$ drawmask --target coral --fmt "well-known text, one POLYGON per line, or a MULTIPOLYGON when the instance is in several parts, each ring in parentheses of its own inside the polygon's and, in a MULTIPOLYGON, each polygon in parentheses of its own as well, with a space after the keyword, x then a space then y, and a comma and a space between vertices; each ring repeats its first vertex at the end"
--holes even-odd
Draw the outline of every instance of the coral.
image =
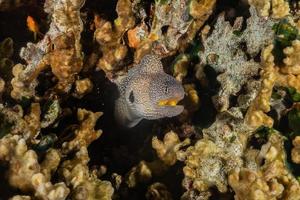
POLYGON ((31 197, 27 196, 26 196, 17 195, 13 197, 8 200, 31 200, 31 197))
POLYGON ((254 6, 257 10, 260 15, 265 17, 269 15, 269 11, 271 7, 271 3, 270 0, 249 0, 249 4, 254 6))
POLYGON ((186 165, 183 169, 185 176, 185 182, 191 182, 193 188, 197 189, 199 191, 205 191, 209 189, 209 187, 216 185, 219 191, 224 192, 227 190, 227 183, 225 179, 226 176, 224 172, 222 172, 223 166, 222 159, 221 149, 218 148, 212 141, 203 139, 198 141, 193 147, 189 147, 186 151, 188 155, 186 161, 185 160, 186 165))
POLYGON ((175 53, 179 49, 185 46, 192 41, 195 36, 197 31, 204 23, 212 12, 216 2, 215 0, 212 1, 208 0, 200 1, 194 0, 190 1, 174 0, 168 0, 166 1, 156 1, 154 8, 154 17, 151 25, 151 29, 145 38, 136 49, 135 56, 135 62, 139 61, 142 57, 151 51, 151 49, 158 54, 163 55, 171 55, 175 53), (192 16, 192 19, 189 18, 189 15, 192 16), (163 31, 164 27, 166 30, 163 31))
POLYGON ((39 134, 40 128, 40 107, 38 103, 32 103, 31 106, 31 112, 27 115, 24 116, 22 107, 17 105, 13 108, 3 107, 0 106, 0 112, 5 118, 12 126, 11 134, 18 134, 23 135, 24 139, 29 140, 33 139, 39 134))
POLYGON ((27 5, 32 5, 36 3, 36 0, 0 0, 0 11, 6 11, 15 9, 19 7, 25 6, 25 5, 29 6, 27 5))
POLYGON ((271 127, 273 124, 273 119, 265 114, 271 110, 270 103, 273 87, 276 86, 292 87, 299 91, 300 91, 300 82, 299 69, 298 52, 299 40, 295 40, 291 43, 292 46, 284 48, 283 52, 287 56, 283 60, 285 65, 281 67, 276 66, 274 62, 274 57, 273 52, 274 46, 270 45, 264 49, 261 56, 263 69, 261 72, 261 80, 262 85, 259 93, 255 99, 251 104, 247 112, 246 119, 245 118, 246 123, 255 128, 257 128, 262 125, 271 127))
MULTIPOLYGON (((258 155, 265 159, 264 163, 257 170, 242 168, 238 170, 234 170, 228 177, 228 181, 230 185, 233 189, 235 193, 235 200, 243 199, 247 200, 262 199, 299 199, 300 187, 299 182, 292 176, 287 168, 286 163, 286 157, 283 145, 283 138, 277 133, 272 133, 269 137, 268 142, 263 145, 258 155)), ((256 156, 252 158, 253 160, 257 159, 256 156)))
POLYGON ((62 199, 61 200, 65 199, 69 192, 69 190, 64 183, 58 183, 53 185, 50 181, 51 176, 50 173, 57 168, 60 158, 55 150, 49 151, 43 163, 39 164, 38 160, 37 155, 33 150, 28 149, 25 140, 18 135, 8 135, 0 140, 0 150, 1 148, 0 160, 5 160, 3 161, 9 162, 9 168, 8 173, 9 183, 13 186, 23 191, 34 191, 34 195, 39 199, 48 200, 62 199), (56 155, 52 159, 52 155, 56 155))
POLYGON ((139 182, 145 182, 149 181, 152 177, 152 172, 151 168, 147 162, 143 161, 141 161, 138 165, 133 167, 127 174, 126 179, 127 186, 131 188, 136 186, 139 182))
POLYGON ((131 168, 131 170, 127 173, 125 177, 125 181, 126 183, 129 188, 133 188, 137 186, 138 184, 142 183, 146 183, 150 181, 153 177, 158 176, 162 174, 167 171, 167 170, 170 166, 165 164, 165 163, 160 160, 155 160, 151 162, 147 162, 143 160, 138 163, 138 164, 131 168))
POLYGON ((38 85, 37 80, 34 80, 29 83, 30 84, 25 83, 26 77, 26 70, 25 66, 21 64, 14 65, 12 73, 14 77, 11 81, 11 86, 12 84, 13 89, 11 92, 11 94, 12 98, 17 99, 28 98, 28 99, 35 96, 35 87, 38 85))
POLYGON ((13 72, 14 77, 11 82, 12 82, 13 90, 11 94, 13 98, 18 99, 35 97, 35 88, 38 84, 37 79, 39 73, 50 65, 53 73, 58 80, 56 87, 60 92, 68 92, 71 88, 72 85, 75 80, 75 76, 79 73, 82 67, 82 57, 80 41, 80 36, 83 26, 80 17, 79 9, 83 6, 84 0, 69 1, 71 0, 64 1, 62 0, 57 1, 47 0, 45 3, 45 11, 50 15, 52 20, 48 31, 45 35, 43 39, 36 44, 28 43, 26 47, 21 49, 20 56, 27 62, 27 66, 25 66, 18 64, 14 67, 13 72))
POLYGON ((280 74, 277 75, 277 78, 276 85, 280 86, 289 87, 293 87, 298 91, 300 91, 300 75, 295 75, 291 74, 285 75, 280 73, 280 74))
POLYGON ((177 134, 172 131, 167 133, 166 133, 163 139, 163 141, 160 141, 157 137, 153 137, 152 140, 152 145, 153 149, 155 149, 158 156, 160 160, 161 160, 167 165, 174 165, 177 160, 176 154, 182 146, 185 146, 189 144, 190 143, 189 139, 184 140, 186 141, 181 142, 178 137, 177 134))
MULTIPOLYGON (((68 92, 71 88, 71 87, 75 80, 75 76, 81 71, 82 67, 82 58, 80 53, 76 51, 76 44, 76 39, 71 35, 64 35, 56 37, 53 43, 55 47, 53 51, 44 56, 42 63, 44 61, 43 65, 49 65, 50 65, 53 73, 58 80, 57 86, 56 86, 59 91, 68 92)), ((44 66, 39 67, 44 68, 44 66)))
POLYGON ((291 152, 291 157, 293 162, 299 164, 300 162, 300 136, 296 136, 293 141, 293 146, 294 146, 291 152))
POLYGON ((172 67, 173 75, 177 80, 182 81, 185 76, 186 78, 188 71, 188 69, 190 62, 189 56, 185 54, 182 54, 178 56, 174 62, 173 66, 172 67))
POLYGON ((98 119, 102 114, 101 112, 96 112, 94 113, 90 111, 88 111, 84 109, 78 109, 77 113, 77 117, 80 124, 79 128, 75 130, 75 138, 69 142, 67 142, 63 143, 63 153, 67 153, 74 150, 78 150, 82 147, 86 147, 92 142, 98 138, 99 138, 103 131, 99 130, 94 130, 94 128, 98 119))
POLYGON ((155 183, 154 183, 148 187, 146 195, 146 199, 151 200, 172 200, 172 196, 170 192, 168 191, 166 186, 164 184, 157 182, 155 183))
POLYGON ((260 15, 264 17, 270 16, 276 19, 286 17, 288 14, 289 16, 290 9, 289 4, 287 1, 283 0, 250 0, 249 3, 255 7, 260 15))
POLYGON ((194 84, 186 84, 182 87, 184 87, 186 93, 187 99, 186 97, 187 101, 185 108, 185 109, 189 110, 189 114, 190 113, 194 112, 198 110, 200 106, 200 99, 198 93, 194 84))
POLYGON ((119 68, 121 66, 122 62, 126 55, 128 50, 127 46, 123 43, 123 37, 124 33, 135 25, 135 19, 134 14, 131 8, 132 6, 130 0, 119 0, 116 7, 116 11, 119 17, 114 21, 114 24, 101 18, 98 16, 95 17, 95 25, 96 29, 94 35, 94 37, 100 45, 100 49, 103 56, 98 60, 97 67, 99 69, 101 69, 108 73, 119 68))
POLYGON ((114 189, 109 181, 103 181, 97 178, 97 176, 89 171, 88 164, 89 158, 86 146, 82 146, 76 154, 72 160, 68 160, 64 161, 61 167, 60 172, 65 180, 66 184, 72 188, 72 199, 77 200, 91 200, 96 199, 103 200, 107 200, 111 199, 114 191, 114 189))
POLYGON ((251 104, 247 112, 245 119, 246 123, 255 128, 259 128, 258 127, 263 125, 271 127, 273 124, 273 119, 266 115, 265 113, 266 113, 270 111, 270 101, 273 87, 275 84, 277 76, 277 70, 278 70, 275 66, 274 62, 274 58, 272 54, 273 45, 268 45, 270 46, 266 47, 262 53, 262 60, 264 68, 263 69, 261 73, 262 75, 262 83, 260 91, 256 97, 251 104))
POLYGON ((14 64, 14 63, 12 60, 12 58, 14 50, 13 46, 13 42, 12 38, 6 38, 1 42, 0 43, 0 88, 0 98, 8 93, 10 93, 11 88, 9 83, 11 79, 12 76, 11 69, 14 64))
MULTIPOLYGON (((298 166, 300 162, 299 110, 300 106, 300 36, 299 3, 292 0, 243 0, 226 2, 213 0, 119 0, 115 1, 55 0, 36 1, 12 0, 0 0, 0 16, 12 16, 11 21, 27 28, 16 30, 9 23, 0 21, 0 30, 7 28, 0 36, 0 45, 0 162, 2 173, 0 177, 1 184, 0 198, 16 200, 60 200, 73 199, 77 200, 142 199, 192 199, 196 200, 223 199, 249 200, 264 199, 300 199, 300 190, 298 166), (128 129, 118 126, 111 116, 112 101, 121 96, 130 106, 139 99, 138 91, 145 92, 143 85, 150 75, 139 71, 156 72, 158 66, 166 73, 168 80, 151 81, 151 94, 146 94, 138 104, 143 107, 147 117, 153 122, 142 122, 136 128, 128 129), (151 109, 163 105, 167 110, 178 103, 181 113, 178 117, 158 120, 150 117, 151 109), (133 72, 142 83, 133 88, 134 95, 122 95, 120 91, 128 86, 127 81, 132 81, 133 72), (181 85, 179 99, 160 98, 166 94, 177 95, 169 89, 181 85), (149 97, 154 98, 150 107, 144 99, 149 97), (109 134, 95 142, 103 134, 102 129, 109 134), (105 117, 103 123, 97 121, 104 113, 105 117), (33 31, 36 37, 30 37, 33 31), (28 36, 33 41, 27 42, 28 36)), ((131 112, 123 111, 135 121, 140 106, 131 112)), ((120 114, 123 110, 117 108, 114 113, 120 114)))
POLYGON ((183 169, 185 177, 183 183, 187 190, 186 195, 194 189, 200 192, 206 192, 211 187, 216 186, 220 192, 227 192, 227 174, 231 171, 242 166, 243 163, 242 156, 247 143, 247 139, 251 134, 251 129, 243 124, 243 114, 237 109, 232 109, 227 112, 219 114, 215 122, 208 128, 203 130, 204 138, 197 141, 195 145, 187 148, 187 150, 177 154, 177 158, 184 161, 185 165, 183 169))
POLYGON ((1 77, 0 80, 0 94, 3 93, 3 92, 5 88, 5 82, 1 77))
POLYGON ((235 95, 240 91, 241 87, 251 79, 251 77, 255 75, 260 67, 253 59, 255 55, 259 52, 262 47, 272 41, 272 27, 274 22, 270 20, 265 20, 258 17, 253 7, 250 8, 251 17, 247 21, 247 28, 242 32, 240 31, 243 20, 242 18, 237 18, 232 27, 225 19, 224 15, 219 17, 210 36, 204 35, 202 38, 204 49, 205 50, 199 51, 200 62, 202 66, 209 65, 219 74, 217 79, 221 85, 218 93, 214 98, 214 103, 217 109, 221 111, 226 111, 229 107, 229 99, 231 95, 235 95), (242 49, 240 44, 244 42, 246 44, 248 52, 252 55, 251 59, 246 58, 246 52, 242 49))
POLYGON ((65 200, 68 195, 70 191, 65 185, 65 183, 58 183, 54 185, 50 184, 52 183, 48 181, 42 173, 37 173, 32 176, 31 181, 34 188, 36 190, 35 195, 38 199, 49 200, 65 200))
POLYGON ((289 4, 287 1, 283 0, 272 0, 272 17, 275 18, 282 18, 287 16, 287 14, 288 16, 290 11, 289 4))
POLYGON ((287 47, 283 50, 285 55, 286 55, 286 58, 283 59, 283 61, 285 65, 284 67, 280 68, 280 72, 281 72, 284 74, 288 74, 299 75, 300 73, 300 40, 295 40, 293 41, 292 42, 292 46, 288 47, 287 47))
POLYGON ((216 2, 218 1, 212 0, 202 0, 200 1, 196 0, 191 0, 189 6, 189 13, 193 18, 193 20, 190 26, 186 32, 186 36, 181 39, 180 44, 183 47, 187 46, 184 44, 186 43, 187 44, 191 42, 194 38, 198 30, 201 28, 208 18, 212 13, 216 5, 216 2))
POLYGON ((192 190, 190 191, 188 191, 184 193, 181 197, 182 200, 198 199, 201 200, 209 200, 211 196, 211 193, 207 191, 208 192, 199 192, 192 190))
POLYGON ((75 91, 74 96, 78 98, 81 98, 91 91, 93 87, 93 84, 90 79, 86 78, 85 79, 77 80, 75 83, 75 91))

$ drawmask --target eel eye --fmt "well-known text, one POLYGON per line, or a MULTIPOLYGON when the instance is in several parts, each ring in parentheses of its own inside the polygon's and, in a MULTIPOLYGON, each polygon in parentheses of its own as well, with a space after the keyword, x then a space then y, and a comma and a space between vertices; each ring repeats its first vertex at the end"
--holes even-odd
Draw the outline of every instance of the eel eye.
POLYGON ((129 101, 132 103, 134 103, 134 99, 135 101, 133 91, 131 91, 129 95, 129 101))
POLYGON ((166 94, 170 93, 169 92, 169 88, 166 86, 165 85, 164 92, 166 94))

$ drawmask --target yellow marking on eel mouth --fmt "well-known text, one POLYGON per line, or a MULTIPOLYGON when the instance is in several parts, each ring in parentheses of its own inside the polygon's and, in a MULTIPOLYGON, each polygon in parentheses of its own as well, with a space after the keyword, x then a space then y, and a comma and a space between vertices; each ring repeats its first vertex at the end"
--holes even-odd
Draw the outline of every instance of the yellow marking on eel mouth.
POLYGON ((159 100, 158 105, 161 106, 176 106, 179 101, 179 99, 174 99, 176 98, 172 99, 167 99, 159 100))

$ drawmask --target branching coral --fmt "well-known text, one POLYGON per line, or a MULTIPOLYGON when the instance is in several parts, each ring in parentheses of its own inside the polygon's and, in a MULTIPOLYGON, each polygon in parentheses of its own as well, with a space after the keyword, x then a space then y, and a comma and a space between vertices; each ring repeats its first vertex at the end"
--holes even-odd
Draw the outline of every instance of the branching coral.
POLYGON ((78 79, 75 83, 75 91, 74 96, 78 98, 81 98, 92 90, 93 86, 93 84, 91 80, 87 78, 79 80, 78 79))
POLYGON ((274 63, 274 58, 272 54, 273 45, 270 45, 263 51, 262 56, 263 63, 264 67, 261 73, 262 75, 262 83, 261 88, 259 93, 252 103, 251 104, 247 112, 246 118, 245 119, 246 123, 255 128, 257 128, 263 125, 272 127, 273 123, 273 119, 264 114, 270 111, 270 101, 272 93, 273 85, 274 87, 277 76, 277 70, 274 63))
POLYGON ((273 52, 274 47, 272 44, 264 49, 261 56, 263 69, 261 72, 261 83, 262 83, 260 91, 256 98, 251 104, 247 112, 246 119, 246 123, 255 128, 257 128, 262 125, 271 127, 273 124, 273 119, 265 114, 270 111, 270 102, 273 88, 276 84, 277 86, 292 87, 299 91, 300 91, 300 87, 299 64, 300 63, 298 54, 299 44, 300 44, 298 40, 294 40, 291 47, 286 47, 283 51, 286 56, 283 60, 284 66, 280 67, 276 66, 275 64, 273 52))
POLYGON ((57 87, 58 91, 67 92, 70 90, 75 78, 76 74, 78 74, 82 67, 82 57, 80 41, 80 36, 83 26, 80 17, 79 9, 83 6, 84 0, 69 1, 71 0, 64 1, 62 0, 56 1, 49 0, 45 2, 45 10, 52 18, 50 28, 41 41, 36 44, 28 43, 26 48, 23 48, 20 53, 21 57, 27 61, 27 67, 19 64, 14 67, 13 72, 14 77, 11 82, 14 90, 11 93, 12 97, 16 99, 22 99, 22 97, 30 98, 35 96, 35 88, 37 85, 37 77, 41 71, 45 69, 50 65, 53 73, 58 80, 57 87))
POLYGON ((133 188, 131 187, 136 187, 138 183, 142 182, 146 182, 150 180, 152 177, 152 170, 148 163, 144 161, 142 161, 136 166, 135 166, 127 173, 126 182, 128 186, 128 187, 133 188))
POLYGON ((294 148, 292 150, 291 155, 293 162, 299 164, 300 162, 300 136, 296 136, 293 141, 293 144, 294 148))
POLYGON ((25 196, 17 195, 13 197, 8 200, 31 200, 31 197, 29 196, 25 196))
POLYGON ((285 66, 280 69, 281 72, 285 74, 290 74, 299 75, 300 73, 300 40, 295 40, 293 41, 292 42, 292 46, 288 47, 283 50, 285 55, 286 55, 286 58, 283 59, 285 66))
POLYGON ((40 107, 38 103, 32 103, 31 106, 31 112, 27 115, 24 116, 22 107, 18 105, 13 108, 14 109, 2 106, 4 105, 0 106, 0 112, 5 118, 8 122, 12 124, 13 127, 11 131, 11 134, 17 134, 21 135, 27 140, 33 139, 39 134, 40 128, 40 107))
MULTIPOLYGON (((56 170, 60 164, 61 155, 59 151, 52 149, 48 150, 43 161, 39 164, 37 155, 34 150, 28 149, 24 138, 32 139, 39 133, 40 125, 40 108, 38 103, 31 105, 31 114, 23 116, 23 112, 21 107, 19 113, 11 109, 3 107, 0 113, 5 116, 10 123, 14 124, 10 131, 16 135, 9 134, 0 140, 0 148, 1 152, 0 159, 10 163, 8 172, 9 182, 12 186, 18 188, 24 192, 33 191, 36 198, 46 200, 64 200, 70 191, 63 182, 55 184, 50 183, 52 175, 56 170)), ((81 177, 81 173, 85 170, 86 177, 86 181, 79 179, 73 186, 74 199, 93 199, 96 197, 102 199, 110 199, 113 192, 113 189, 109 182, 103 182, 97 179, 94 175, 90 175, 87 163, 89 159, 86 148, 91 142, 99 137, 102 132, 94 130, 95 123, 102 113, 93 113, 84 109, 78 109, 78 119, 82 125, 75 131, 76 137, 71 141, 65 144, 65 153, 74 150, 81 150, 76 154, 78 158, 71 161, 66 161, 61 165, 63 173, 67 183, 71 184, 71 180, 75 181, 74 177, 81 177), (71 175, 67 173, 70 170, 71 175), (86 193, 82 194, 83 190, 86 193)), ((17 199, 22 197, 13 197, 17 199)))
POLYGON ((164 184, 157 182, 149 186, 146 195, 146 199, 151 200, 172 200, 172 196, 170 192, 169 192, 164 184))
MULTIPOLYGON (((263 165, 259 167, 256 171, 249 169, 242 168, 242 169, 233 171, 228 178, 229 183, 235 192, 235 199, 238 200, 243 199, 247 200, 262 199, 299 199, 300 187, 299 182, 292 176, 287 168, 286 163, 286 157, 283 145, 283 139, 278 133, 274 133, 269 136, 269 141, 263 145, 258 155, 262 157, 265 160, 263 165)), ((256 156, 251 159, 256 159, 256 156)))
POLYGON ((11 92, 12 99, 13 98, 15 99, 30 98, 34 96, 35 96, 35 87, 38 85, 37 80, 34 80, 27 84, 25 82, 26 77, 26 73, 25 66, 21 64, 14 65, 12 73, 14 77, 11 81, 11 86, 12 84, 13 89, 11 92))
POLYGON ((90 172, 88 166, 89 157, 88 154, 87 149, 84 145, 78 151, 73 159, 64 161, 61 167, 60 171, 66 182, 66 184, 72 188, 72 199, 77 200, 91 200, 95 199, 104 200, 111 200, 114 190, 110 182, 98 179, 96 175, 90 172))
MULTIPOLYGON (((215 0, 212 1, 208 0, 200 1, 194 0, 190 1, 180 0, 169 0, 165 1, 156 1, 154 8, 154 18, 152 22, 151 29, 143 37, 141 41, 136 48, 135 57, 136 62, 141 59, 144 55, 148 53, 152 50, 161 55, 170 55, 174 54, 177 50, 186 46, 192 41, 200 27, 202 26, 212 12, 216 2, 215 0), (189 15, 192 17, 191 19, 189 15)), ((138 35, 134 36, 138 38, 138 35)))
POLYGON ((152 140, 152 146, 156 151, 159 158, 161 160, 167 165, 174 165, 177 160, 176 154, 182 146, 185 146, 189 144, 190 143, 189 139, 184 140, 186 141, 181 142, 178 137, 177 134, 171 131, 171 132, 166 133, 166 134, 163 139, 163 141, 160 141, 157 137, 153 137, 152 140))
POLYGON ((15 9, 19 7, 27 5, 31 5, 37 2, 35 1, 37 0, 0 0, 0 11, 5 11, 15 9))
POLYGON ((134 14, 132 10, 132 3, 128 0, 119 0, 117 4, 116 10, 118 17, 114 22, 114 24, 101 18, 98 16, 95 17, 95 23, 96 29, 94 35, 95 39, 100 45, 102 56, 99 60, 97 64, 98 69, 103 69, 106 73, 117 69, 121 66, 122 61, 125 57, 128 51, 127 47, 124 43, 123 36, 128 29, 132 28, 135 24, 135 19, 134 14))
MULTIPOLYGON (((300 98, 300 48, 299 35, 300 21, 292 3, 284 0, 249 0, 250 9, 244 0, 239 1, 239 6, 214 0, 118 0, 116 6, 116 20, 102 12, 101 6, 92 9, 89 5, 97 5, 98 1, 89 1, 84 7, 85 0, 44 0, 44 10, 48 15, 47 20, 40 2, 32 0, 28 4, 35 2, 33 9, 40 25, 39 42, 29 43, 20 52, 20 57, 26 62, 14 65, 13 42, 9 37, 0 43, 0 101, 0 154, 0 163, 5 175, 0 177, 14 191, 5 197, 15 200, 63 200, 67 199, 84 200, 122 198, 131 199, 178 199, 180 191, 174 191, 181 185, 185 190, 181 198, 207 200, 211 198, 225 199, 230 198, 250 200, 259 199, 300 199, 300 185, 288 167, 284 145, 284 137, 274 130, 279 127, 293 146, 291 153, 292 167, 300 162, 300 140, 298 135, 299 117, 298 109, 300 98), (133 135, 142 129, 120 129, 110 122, 104 126, 112 133, 101 142, 100 153, 88 146, 103 134, 96 124, 103 112, 85 110, 86 103, 106 102, 106 94, 114 97, 106 85, 107 81, 104 76, 111 80, 126 72, 129 67, 151 52, 160 57, 168 73, 172 73, 185 89, 184 112, 179 118, 154 123, 155 133, 167 133, 160 140, 158 136, 133 135), (198 121, 206 118, 206 105, 215 106, 208 122, 198 121), (119 148, 119 144, 129 149, 116 156, 109 148, 119 148), (129 136, 115 134, 132 132, 136 132, 129 136), (242 14, 234 22, 230 20, 238 14, 242 14), (93 73, 94 67, 105 72, 93 73), (286 118, 287 114, 288 127, 284 127, 286 118), (143 151, 152 145, 148 153, 143 151), (131 138, 136 139, 131 147, 131 138), (90 160, 89 154, 97 157, 90 160), (91 54, 84 59, 84 53, 91 54), (44 33, 48 24, 50 29, 44 33), (279 113, 279 117, 272 116, 279 113), (181 141, 180 136, 186 138, 181 141)), ((0 12, 7 12, 25 4, 23 0, 0 1, 0 12)), ((91 109, 102 110, 103 106, 97 107, 88 105, 91 109)), ((19 40, 18 36, 11 34, 15 42, 19 40)), ((109 2, 109 7, 115 6, 115 2, 109 2)))
POLYGON ((189 183, 186 185, 193 185, 191 186, 199 191, 206 191, 210 187, 215 185, 221 192, 225 192, 227 189, 227 183, 225 179, 226 176, 223 170, 223 162, 225 159, 221 153, 221 149, 216 146, 212 141, 203 139, 205 140, 199 140, 193 147, 189 147, 186 152, 188 155, 186 161, 185 160, 186 165, 183 169, 185 176, 184 182, 189 183))
POLYGON ((51 172, 57 168, 59 163, 60 159, 59 153, 55 150, 51 150, 47 153, 46 158, 40 165, 38 161, 37 154, 33 150, 29 150, 24 139, 18 135, 8 135, 0 140, 0 148, 1 150, 0 159, 9 163, 9 168, 8 173, 9 183, 13 186, 23 191, 33 191, 37 199, 48 200, 64 200, 67 196, 69 194, 69 190, 64 183, 51 184, 50 180, 51 176, 51 172))
POLYGON ((240 111, 236 110, 232 110, 231 113, 224 113, 219 115, 214 123, 207 129, 203 129, 204 139, 198 140, 195 145, 190 147, 183 153, 179 154, 178 159, 184 160, 185 166, 183 169, 185 176, 183 183, 186 188, 188 193, 192 190, 195 189, 200 192, 206 192, 211 187, 216 186, 220 192, 227 192, 227 181, 226 176, 233 169, 241 167, 243 163, 242 158, 243 152, 245 148, 247 139, 251 132, 249 128, 243 124, 243 117, 240 111), (191 188, 190 185, 194 185, 191 188))
POLYGON ((78 150, 82 147, 86 147, 92 142, 98 138, 102 134, 102 130, 94 130, 94 128, 98 119, 102 114, 103 113, 98 112, 94 113, 90 111, 88 111, 84 109, 78 109, 77 116, 78 119, 80 123, 80 127, 76 130, 75 131, 75 138, 69 142, 65 142, 63 145, 63 150, 66 154, 67 153, 74 150, 78 150))
POLYGON ((0 96, 1 98, 1 94, 6 91, 7 93, 10 90, 8 81, 10 80, 11 76, 11 69, 14 63, 13 62, 11 59, 11 58, 13 55, 14 50, 13 45, 13 41, 11 38, 7 38, 0 42, 0 75, 1 73, 0 80, 0 96))
POLYGON ((282 0, 250 0, 249 3, 255 7, 258 11, 261 16, 266 17, 270 15, 271 17, 276 18, 276 19, 286 17, 288 14, 289 16, 290 9, 288 1, 282 0))

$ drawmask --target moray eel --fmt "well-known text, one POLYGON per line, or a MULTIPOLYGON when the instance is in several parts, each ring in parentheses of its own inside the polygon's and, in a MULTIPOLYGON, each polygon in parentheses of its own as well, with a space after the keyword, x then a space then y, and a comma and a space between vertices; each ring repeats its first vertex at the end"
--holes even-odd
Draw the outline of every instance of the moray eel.
POLYGON ((136 65, 128 71, 127 75, 117 82, 117 86, 119 91, 119 96, 115 102, 115 110, 114 112, 116 120, 120 125, 127 127, 135 127, 142 119, 153 120, 168 117, 173 117, 179 115, 185 108, 181 105, 176 105, 180 100, 184 98, 184 90, 180 82, 179 82, 173 77, 164 72, 162 64, 158 56, 150 54, 143 57, 140 63, 136 65))

